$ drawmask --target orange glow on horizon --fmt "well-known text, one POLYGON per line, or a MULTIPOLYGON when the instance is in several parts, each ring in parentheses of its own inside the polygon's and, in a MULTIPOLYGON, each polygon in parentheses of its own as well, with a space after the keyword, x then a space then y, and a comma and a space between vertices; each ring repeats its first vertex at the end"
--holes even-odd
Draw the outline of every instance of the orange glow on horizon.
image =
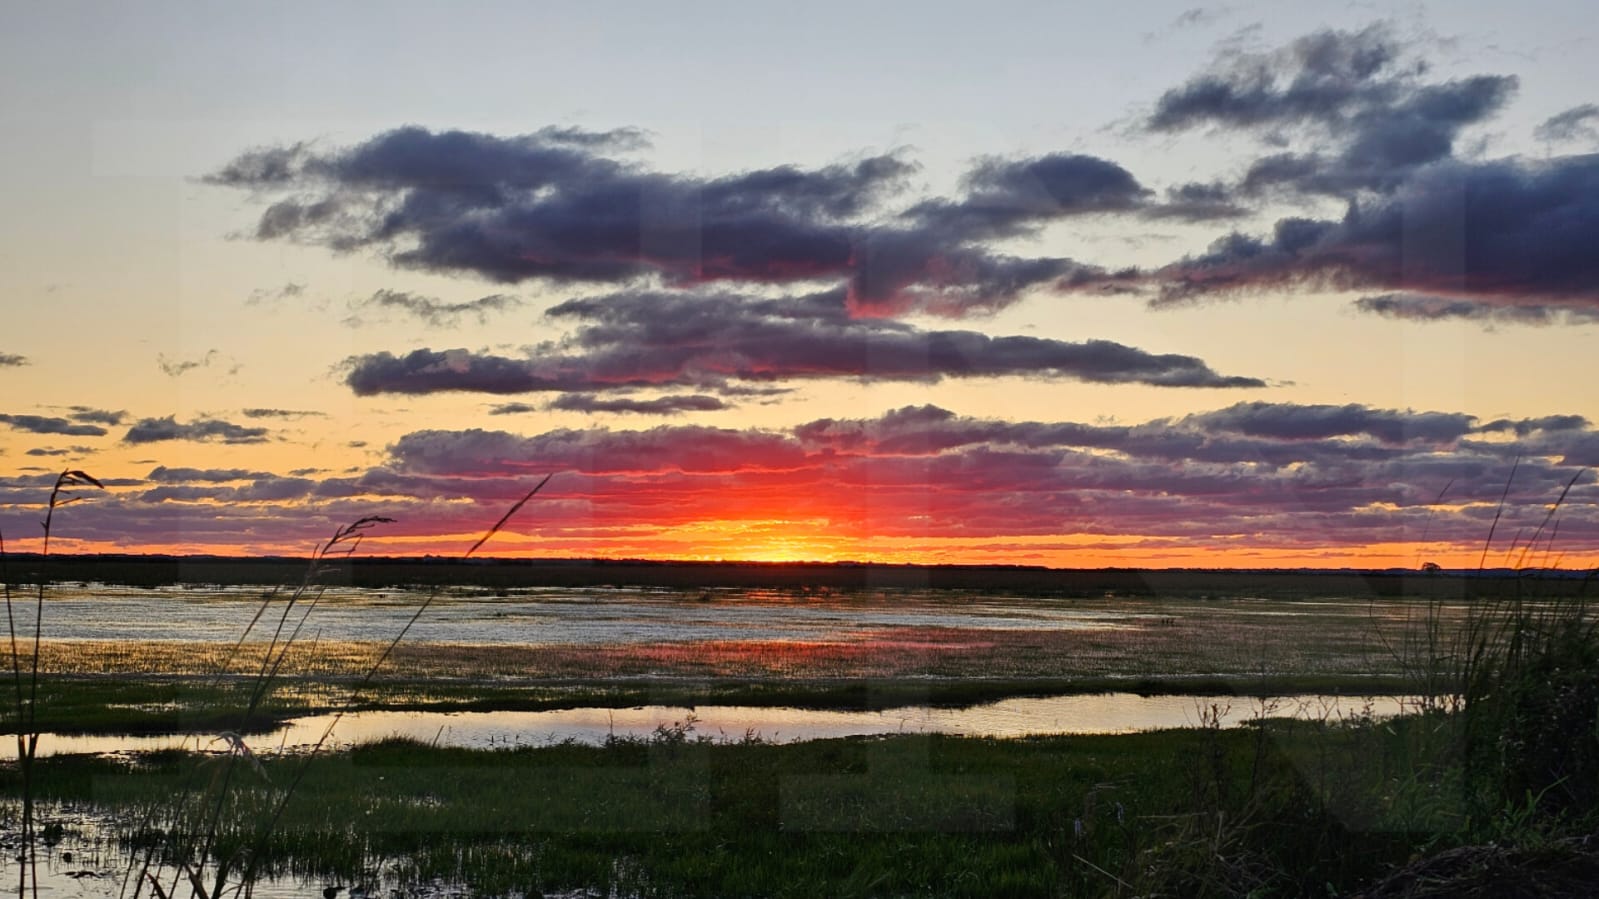
MULTIPOLYGON (((830 563, 905 565, 1017 565, 1064 569, 1419 569, 1425 562, 1456 570, 1476 570, 1482 558, 1482 546, 1452 546, 1435 543, 1386 543, 1317 548, 1230 546, 1202 542, 1164 544, 1153 550, 1137 538, 1126 538, 1126 549, 1105 548, 1106 540, 1096 537, 957 541, 946 538, 882 538, 865 543, 831 539, 825 535, 779 536, 739 540, 738 535, 692 540, 671 533, 603 542, 500 533, 479 551, 477 558, 536 559, 644 560, 669 562, 830 563)), ((265 556, 308 557, 316 545, 266 541, 245 545, 213 543, 131 545, 127 543, 53 538, 51 554, 136 554, 246 558, 265 556)), ((459 557, 480 535, 429 537, 368 537, 356 555, 374 557, 459 557)), ((1526 567, 1580 571, 1599 568, 1599 553, 1555 553, 1526 559, 1526 567)), ((1517 559, 1491 554, 1485 568, 1514 568, 1517 559)), ((6 546, 11 553, 39 551, 37 539, 6 546)))

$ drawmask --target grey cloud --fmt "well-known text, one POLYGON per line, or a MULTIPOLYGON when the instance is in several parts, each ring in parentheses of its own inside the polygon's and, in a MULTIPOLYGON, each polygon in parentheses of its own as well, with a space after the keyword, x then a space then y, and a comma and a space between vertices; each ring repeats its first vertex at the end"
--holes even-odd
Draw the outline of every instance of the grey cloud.
POLYGON ((1511 76, 1481 75, 1439 83, 1425 83, 1426 63, 1407 59, 1407 49, 1385 25, 1375 25, 1358 32, 1326 30, 1304 36, 1273 52, 1226 55, 1209 71, 1163 94, 1145 125, 1153 131, 1178 131, 1205 125, 1248 129, 1283 142, 1308 130, 1327 152, 1282 151, 1254 162, 1238 186, 1244 196, 1279 190, 1347 197, 1362 191, 1390 192, 1416 167, 1451 158, 1460 131, 1489 117, 1503 107, 1518 86, 1511 76))
POLYGON ((912 208, 906 215, 932 231, 953 236, 958 241, 1014 236, 1035 230, 1043 223, 1069 216, 1131 210, 1142 204, 1150 193, 1122 166, 1094 156, 1075 154, 1054 154, 1020 160, 982 159, 964 176, 965 197, 959 201, 927 201, 912 208))
POLYGON ((327 413, 318 411, 269 408, 261 408, 246 408, 241 410, 243 415, 249 418, 265 418, 298 419, 308 417, 326 417, 327 413))
POLYGON ((73 455, 86 455, 94 452, 93 448, 85 446, 73 446, 68 448, 34 448, 26 451, 26 455, 34 456, 51 457, 73 455))
MULTIPOLYGON (((714 411, 730 408, 729 404, 717 397, 703 394, 662 396, 648 399, 628 397, 607 397, 581 393, 561 395, 544 407, 523 403, 496 404, 489 411, 490 415, 530 414, 555 409, 567 411, 649 414, 669 416, 692 411, 714 411)), ((732 388, 718 388, 728 393, 732 388)))
POLYGON ((295 477, 268 476, 236 488, 233 498, 238 501, 251 502, 280 502, 312 496, 319 483, 311 479, 295 477))
POLYGON ((199 486, 192 484, 165 484, 143 491, 138 498, 143 503, 157 504, 173 502, 182 503, 204 501, 223 503, 279 503, 308 498, 316 492, 318 482, 303 478, 264 474, 248 483, 235 486, 199 486))
POLYGON ((70 418, 77 421, 116 426, 120 424, 127 418, 127 412, 122 410, 107 410, 78 405, 69 407, 68 412, 70 418))
POLYGON ((598 154, 608 142, 573 142, 570 129, 552 141, 549 131, 504 138, 481 134, 407 127, 384 133, 348 150, 316 153, 297 148, 247 154, 211 178, 216 183, 262 189, 295 188, 295 196, 275 202, 263 215, 256 234, 262 239, 293 238, 344 250, 374 246, 402 267, 469 273, 508 283, 534 278, 555 281, 625 281, 654 270, 680 282, 727 276, 764 282, 840 270, 849 258, 850 232, 839 219, 855 214, 905 173, 905 166, 883 158, 811 171, 783 167, 711 179, 655 174, 598 154))
POLYGON ((227 444, 263 443, 267 440, 268 430, 264 428, 247 427, 216 419, 202 418, 186 423, 177 422, 174 415, 161 418, 144 418, 132 425, 122 439, 127 444, 140 444, 176 440, 200 442, 219 442, 227 444))
POLYGON ((351 148, 315 151, 302 146, 249 152, 210 178, 213 182, 279 197, 262 213, 254 235, 261 240, 293 240, 347 252, 366 249, 384 255, 397 267, 476 276, 498 282, 630 284, 652 277, 679 288, 713 282, 796 284, 819 281, 848 285, 857 308, 874 312, 921 308, 947 315, 1000 307, 1030 288, 1092 289, 1105 272, 1062 258, 1025 259, 994 252, 979 242, 996 236, 1026 234, 1061 216, 1134 209, 1148 193, 1124 168, 1095 157, 1057 154, 1025 160, 984 160, 969 174, 963 199, 924 202, 896 215, 886 202, 904 190, 914 165, 893 154, 808 169, 790 165, 713 177, 660 173, 605 155, 617 142, 546 131, 512 137, 408 127, 384 133, 351 148))
POLYGON ((1240 217, 1250 214, 1250 210, 1239 203, 1232 188, 1219 182, 1205 183, 1192 182, 1168 188, 1163 202, 1149 204, 1141 211, 1145 217, 1153 219, 1170 219, 1189 222, 1205 222, 1240 217))
POLYGON ((254 306, 274 303, 287 299, 296 298, 305 294, 306 285, 295 282, 289 282, 277 288, 259 288, 252 291, 246 301, 246 305, 254 306))
POLYGON ((291 145, 256 148, 241 154, 216 173, 206 178, 214 183, 255 188, 286 184, 292 181, 311 155, 309 145, 302 141, 291 145))
POLYGON ((1223 18, 1231 12, 1231 7, 1220 6, 1211 8, 1195 7, 1178 14, 1170 23, 1155 31, 1147 32, 1143 35, 1146 43, 1180 31, 1198 28, 1210 24, 1223 18))
POLYGON ((497 404, 491 407, 488 414, 493 415, 513 415, 526 414, 544 411, 543 407, 530 404, 517 402, 513 403, 497 404))
POLYGON ((146 476, 147 480, 162 483, 215 482, 225 482, 260 479, 273 477, 270 473, 260 472, 241 469, 203 469, 180 467, 157 466, 146 476))
POLYGON ((565 394, 550 403, 550 408, 568 411, 647 414, 656 415, 675 415, 685 412, 722 410, 730 407, 725 401, 717 397, 708 395, 678 395, 641 399, 625 397, 601 397, 590 394, 565 394))
POLYGON ((1591 222, 1599 218, 1599 156, 1572 156, 1537 162, 1506 160, 1475 163, 1443 162, 1421 168, 1389 197, 1351 206, 1341 221, 1282 218, 1268 238, 1232 233, 1215 241, 1206 253, 1184 259, 1153 273, 1161 283, 1161 302, 1183 301, 1207 295, 1304 285, 1337 289, 1381 288, 1396 293, 1370 299, 1358 309, 1402 317, 1471 317, 1472 306, 1450 308, 1416 296, 1461 299, 1507 308, 1546 305, 1591 309, 1599 299, 1599 256, 1594 255, 1591 222))
MULTIPOLYGON (((639 430, 559 429, 528 435, 486 430, 411 432, 394 441, 375 468, 319 479, 235 469, 158 468, 110 501, 74 507, 73 536, 116 541, 136 532, 154 542, 219 541, 284 525, 308 546, 350 515, 391 514, 438 532, 468 531, 486 509, 526 490, 528 479, 559 472, 544 533, 551 538, 676 528, 725 517, 727 494, 780 496, 787 518, 817 522, 820 530, 964 539, 1067 533, 1183 542, 1189 548, 1257 546, 1338 552, 1343 546, 1406 541, 1446 542, 1463 551, 1480 550, 1515 460, 1520 459, 1490 559, 1504 556, 1515 532, 1535 530, 1577 466, 1599 461, 1599 436, 1581 415, 1557 415, 1478 421, 1460 413, 1356 406, 1244 403, 1182 417, 1124 424, 974 417, 934 406, 910 406, 871 417, 815 420, 784 431, 667 425, 639 430), (194 502, 207 502, 206 515, 195 516, 194 502)), ((1580 478, 1560 510, 1557 552, 1590 553, 1599 543, 1599 487, 1590 473, 1580 478)), ((55 475, 43 471, 0 478, 0 503, 38 502, 55 475)))
POLYGON ((1594 140, 1599 139, 1599 104, 1588 103, 1571 108, 1548 118, 1535 129, 1535 136, 1541 140, 1554 142, 1561 141, 1594 140))
MULTIPOLYGON (((872 418, 815 420, 785 432, 670 426, 631 431, 559 429, 531 436, 483 430, 412 432, 390 446, 387 465, 345 485, 324 485, 321 492, 373 490, 385 483, 424 496, 480 495, 494 485, 561 471, 566 491, 584 502, 584 527, 687 523, 718 514, 705 498, 730 489, 782 490, 796 518, 871 520, 874 533, 1016 534, 1090 533, 1256 540, 1268 538, 1272 546, 1322 546, 1425 539, 1479 546, 1512 464, 1521 458, 1507 514, 1537 523, 1578 464, 1599 454, 1599 435, 1570 415, 1484 424, 1459 413, 1289 404, 1244 404, 1200 414, 1133 425, 1101 425, 1061 421, 1009 421, 965 416, 934 406, 904 407, 872 418), (1473 440, 1469 435, 1491 430, 1516 432, 1515 439, 1473 440)), ((1579 548, 1599 544, 1599 489, 1581 482, 1561 511, 1561 543, 1579 548)))
POLYGON ((108 433, 106 428, 94 424, 76 423, 66 418, 34 415, 30 414, 0 414, 0 423, 4 423, 17 430, 38 434, 51 434, 67 436, 102 436, 108 433))
POLYGON ((1256 127, 1307 122, 1338 122, 1350 118, 1358 110, 1378 102, 1392 102, 1397 85, 1379 75, 1402 75, 1394 72, 1404 50, 1385 26, 1375 25, 1358 32, 1327 30, 1304 36, 1273 52, 1228 55, 1218 62, 1214 69, 1162 94, 1147 124, 1151 129, 1169 131, 1209 124, 1256 127))
MULTIPOLYGON (((158 354, 158 367, 167 375, 175 378, 197 369, 210 367, 226 357, 216 349, 210 349, 202 357, 191 359, 182 359, 170 358, 164 353, 158 354)), ((227 374, 236 374, 242 367, 235 361, 228 361, 227 374)))
POLYGON ((805 451, 792 438, 771 432, 688 426, 664 426, 642 431, 579 430, 561 429, 527 437, 500 431, 419 431, 404 435, 389 448, 390 457, 400 472, 457 475, 525 473, 570 470, 593 473, 680 471, 687 472, 722 472, 802 465, 805 451))
MULTIPOLYGON (((452 327, 458 324, 462 317, 470 315, 480 323, 486 323, 490 314, 518 308, 524 304, 520 298, 504 294, 492 294, 470 301, 451 303, 409 292, 380 288, 369 297, 351 304, 354 312, 372 308, 400 310, 434 327, 452 327)), ((359 325, 359 317, 353 314, 345 323, 359 325)))
POLYGON ((1561 324, 1581 324, 1599 321, 1599 308, 1567 305, 1555 305, 1539 303, 1506 303, 1399 293, 1392 293, 1376 296, 1362 297, 1352 302, 1355 309, 1393 319, 1419 321, 1463 320, 1481 322, 1541 326, 1561 324))
POLYGON ((1374 409, 1361 405, 1299 405, 1253 402, 1237 404, 1224 409, 1189 417, 1189 421, 1207 430, 1286 440, 1323 440, 1335 437, 1370 437, 1389 444, 1402 444, 1417 440, 1437 444, 1453 441, 1472 433, 1475 419, 1465 414, 1374 409))
POLYGON ((1525 437, 1540 431, 1568 431, 1585 430, 1591 427, 1591 422, 1585 417, 1578 415, 1552 415, 1534 418, 1514 420, 1508 419, 1499 419, 1480 425, 1478 431, 1512 431, 1519 437, 1525 437))
POLYGON ((583 383, 580 375, 566 375, 557 371, 545 376, 533 361, 474 353, 465 349, 435 350, 422 348, 399 357, 386 352, 349 357, 344 364, 347 369, 346 382, 356 395, 373 395, 383 393, 421 394, 453 391, 495 394, 513 394, 537 391, 579 389, 583 383))
POLYGON ((349 358, 346 382, 357 394, 465 391, 505 394, 539 391, 586 392, 629 386, 713 387, 724 380, 751 382, 842 377, 935 382, 944 378, 1009 376, 1189 387, 1261 387, 1259 379, 1219 375, 1195 357, 1152 353, 1102 339, 1077 343, 1026 336, 995 337, 975 331, 926 331, 891 320, 852 318, 841 291, 778 300, 753 300, 730 296, 639 292, 568 301, 549 310, 550 317, 577 319, 583 323, 560 348, 547 347, 524 360, 455 350, 420 349, 402 357, 381 353, 349 358))
POLYGON ((24 366, 29 364, 27 357, 21 355, 6 353, 0 353, 0 367, 17 367, 24 366))

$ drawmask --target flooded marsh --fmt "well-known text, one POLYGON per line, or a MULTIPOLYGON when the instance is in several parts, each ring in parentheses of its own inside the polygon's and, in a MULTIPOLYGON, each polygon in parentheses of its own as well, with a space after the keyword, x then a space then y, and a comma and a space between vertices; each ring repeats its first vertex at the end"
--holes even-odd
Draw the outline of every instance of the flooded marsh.
MULTIPOLYGON (((696 592, 613 588, 444 593, 437 597, 385 663, 383 678, 515 681, 640 677, 769 679, 1174 677, 1309 674, 1366 676, 1400 672, 1423 617, 1432 611, 1446 631, 1464 620, 1468 604, 1353 596, 1280 599, 1245 597, 1203 599, 1112 596, 1090 599, 935 591, 820 592, 728 589, 696 592)), ((204 675, 216 672, 262 600, 259 588, 132 588, 89 586, 53 589, 44 606, 48 626, 40 666, 61 675, 204 675)), ((366 670, 426 596, 422 592, 345 588, 325 593, 285 664, 284 674, 335 677, 366 670)), ((266 646, 264 639, 245 643, 231 670, 247 674, 266 646)), ((26 608, 17 626, 29 627, 26 608)))

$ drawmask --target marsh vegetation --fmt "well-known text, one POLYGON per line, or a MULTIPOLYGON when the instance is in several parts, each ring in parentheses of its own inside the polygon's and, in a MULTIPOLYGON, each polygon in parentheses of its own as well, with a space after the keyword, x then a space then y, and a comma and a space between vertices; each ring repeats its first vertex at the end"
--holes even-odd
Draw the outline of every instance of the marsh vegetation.
POLYGON ((275 590, 105 590, 103 620, 92 621, 98 582, 10 575, 12 648, 17 755, 0 769, 10 872, 24 895, 54 877, 90 878, 108 894, 201 897, 292 894, 357 883, 410 894, 688 896, 1186 896, 1420 895, 1442 883, 1460 895, 1493 895, 1505 867, 1554 896, 1599 869, 1590 839, 1599 823, 1599 647, 1585 578, 1417 578, 1415 591, 1361 593, 1282 589, 1268 577, 1251 593, 1190 580, 1176 594, 823 588, 528 590, 525 585, 353 588, 343 558, 379 520, 364 518, 322 545, 299 584, 275 590), (333 736, 342 717, 366 709, 492 710, 737 705, 842 709, 959 706, 1002 698, 1110 692, 1194 695, 1191 727, 1142 733, 994 739, 913 733, 778 743, 755 731, 702 730, 692 711, 647 733, 487 750, 392 737, 343 745, 333 736), (48 757, 37 752, 41 733, 158 733, 189 733, 181 750, 48 757), (184 633, 181 614, 160 634, 134 639, 114 629, 134 609, 184 611, 215 632, 184 633), (263 727, 318 711, 329 726, 303 745, 275 747, 254 738, 263 727), (1281 696, 1308 691, 1358 697, 1319 713, 1289 715, 1281 696), (1409 715, 1385 718, 1358 696, 1406 695, 1409 715), (353 617, 386 639, 356 639, 353 617), (447 640, 478 627, 497 639, 447 640), (546 640, 517 638, 517 627, 538 628, 546 640), (429 630, 424 612, 456 626, 429 630))

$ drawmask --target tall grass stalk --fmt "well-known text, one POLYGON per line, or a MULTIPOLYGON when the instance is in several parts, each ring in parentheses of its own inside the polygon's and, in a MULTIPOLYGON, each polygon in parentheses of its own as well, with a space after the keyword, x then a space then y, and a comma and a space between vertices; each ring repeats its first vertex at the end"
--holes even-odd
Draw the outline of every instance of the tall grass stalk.
MULTIPOLYGON (((394 520, 383 516, 366 516, 342 527, 315 549, 299 584, 284 597, 276 589, 267 593, 231 648, 219 662, 211 680, 212 687, 219 686, 232 668, 233 662, 275 601, 281 603, 282 609, 249 690, 235 730, 222 732, 212 743, 225 742, 229 759, 208 791, 214 794, 204 827, 198 828, 200 843, 178 850, 173 883, 164 889, 151 873, 152 858, 146 854, 129 867, 139 867, 134 883, 148 882, 161 897, 175 893, 179 877, 187 877, 196 895, 207 896, 201 876, 206 860, 212 856, 239 762, 243 760, 264 777, 264 770, 241 735, 249 731, 251 722, 273 690, 309 616, 320 603, 325 591, 324 579, 334 561, 351 557, 368 531, 374 527, 394 520)), ((225 858, 218 862, 209 896, 220 896, 228 881, 231 866, 225 858)), ((197 787, 194 781, 186 781, 178 793, 187 799, 197 787)))
MULTIPOLYGON (((203 792, 196 781, 186 782, 180 792, 177 826, 171 829, 177 841, 162 847, 154 846, 130 859, 122 890, 136 897, 147 883, 160 899, 172 899, 185 881, 194 899, 219 899, 227 893, 247 895, 263 872, 264 850, 314 760, 327 745, 341 719, 358 704, 381 668, 438 596, 441 588, 435 585, 352 688, 315 743, 305 752, 292 777, 280 786, 272 785, 269 801, 257 810, 252 833, 229 834, 225 823, 239 777, 251 776, 239 767, 245 763, 258 777, 266 775, 242 736, 282 676, 290 651, 298 645, 310 616, 323 599, 326 577, 335 563, 350 558, 373 527, 394 521, 382 516, 366 516, 340 528, 314 551, 301 583, 282 597, 275 591, 267 594, 240 636, 218 665, 212 681, 215 686, 224 680, 249 637, 262 622, 274 601, 282 604, 239 717, 238 731, 221 734, 229 752, 203 792), (203 817, 199 827, 182 828, 182 810, 198 801, 196 809, 203 817), (165 885, 155 876, 163 860, 157 853, 164 848, 171 876, 165 885)), ((551 479, 548 475, 511 506, 460 558, 469 558, 503 528, 551 479)))
MULTIPOLYGON (((316 742, 296 770, 294 776, 258 830, 254 846, 240 879, 244 883, 252 883, 260 875, 259 864, 261 850, 281 819, 288 805, 310 768, 311 761, 323 750, 339 723, 361 698, 382 666, 438 596, 441 588, 435 584, 404 625, 387 644, 379 656, 367 669, 359 682, 352 688, 345 702, 333 715, 316 742)), ((460 557, 464 560, 469 558, 495 535, 500 532, 516 513, 544 488, 553 475, 546 475, 505 513, 460 557)))
MULTIPOLYGON (((17 759, 23 787, 22 854, 19 864, 18 896, 28 895, 30 884, 35 898, 38 894, 36 843, 36 817, 33 773, 39 737, 37 719, 39 669, 43 614, 46 587, 43 575, 37 578, 32 640, 32 653, 25 691, 9 570, 4 568, 6 556, 3 535, 0 535, 0 580, 3 580, 15 696, 17 759)), ((43 531, 42 556, 48 558, 55 513, 58 509, 84 498, 70 495, 74 488, 89 486, 105 489, 100 481, 83 471, 68 469, 58 475, 49 497, 45 517, 41 524, 43 531)))

